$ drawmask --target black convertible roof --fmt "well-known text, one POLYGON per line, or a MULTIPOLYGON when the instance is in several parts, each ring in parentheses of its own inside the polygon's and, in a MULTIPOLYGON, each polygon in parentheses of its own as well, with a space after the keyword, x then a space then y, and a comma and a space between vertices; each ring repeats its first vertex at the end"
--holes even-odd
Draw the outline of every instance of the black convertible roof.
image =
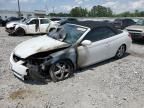
POLYGON ((62 24, 62 25, 66 23, 70 23, 79 25, 88 27, 92 29, 97 27, 104 26, 108 26, 112 27, 112 24, 106 23, 108 22, 98 21, 66 21, 66 22, 62 24))
POLYGON ((91 28, 91 30, 95 28, 102 27, 108 27, 112 29, 114 31, 119 33, 120 31, 117 29, 110 23, 102 21, 65 21, 65 23, 64 21, 62 25, 68 23, 75 24, 87 27, 91 28))

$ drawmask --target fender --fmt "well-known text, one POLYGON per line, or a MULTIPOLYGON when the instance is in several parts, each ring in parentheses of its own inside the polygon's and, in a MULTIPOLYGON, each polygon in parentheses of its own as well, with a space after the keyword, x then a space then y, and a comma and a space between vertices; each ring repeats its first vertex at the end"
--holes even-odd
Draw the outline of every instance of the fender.
POLYGON ((15 31, 19 28, 23 29, 25 32, 26 34, 27 32, 27 31, 26 27, 27 29, 26 25, 22 24, 19 24, 15 26, 15 31))

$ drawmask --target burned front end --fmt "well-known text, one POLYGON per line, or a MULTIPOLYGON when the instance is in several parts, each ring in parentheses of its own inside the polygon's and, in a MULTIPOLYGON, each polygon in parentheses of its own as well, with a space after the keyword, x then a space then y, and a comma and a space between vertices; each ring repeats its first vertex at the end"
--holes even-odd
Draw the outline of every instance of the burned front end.
POLYGON ((49 67, 51 63, 52 59, 52 57, 47 54, 49 53, 45 52, 42 52, 44 53, 39 53, 31 56, 27 58, 25 64, 28 68, 29 69, 28 72, 28 77, 29 77, 35 80, 43 81, 48 78, 49 72, 49 67))
POLYGON ((47 81, 47 80, 49 77, 49 70, 50 66, 60 60, 69 60, 74 64, 74 68, 76 68, 76 52, 75 48, 64 47, 66 48, 55 49, 55 50, 43 52, 37 53, 26 58, 25 59, 21 58, 12 52, 10 59, 11 69, 14 73, 14 75, 20 79, 24 80, 31 79, 43 82, 47 81))
POLYGON ((48 68, 50 64, 52 57, 47 55, 44 55, 44 53, 39 53, 31 56, 25 59, 21 58, 15 54, 13 53, 12 52, 10 59, 11 68, 14 73, 14 75, 18 77, 18 78, 22 80, 31 79, 42 81, 43 81, 47 78, 48 74, 48 68))

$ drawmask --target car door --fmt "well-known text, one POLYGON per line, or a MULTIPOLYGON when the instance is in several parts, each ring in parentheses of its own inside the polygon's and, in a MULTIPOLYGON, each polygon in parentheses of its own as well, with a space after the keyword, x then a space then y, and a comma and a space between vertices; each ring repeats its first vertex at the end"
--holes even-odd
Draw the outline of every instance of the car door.
POLYGON ((95 63, 102 61, 108 58, 108 53, 110 49, 109 48, 107 39, 109 36, 107 35, 107 31, 105 31, 105 27, 100 27, 102 28, 97 28, 93 30, 85 36, 83 40, 90 40, 92 43, 91 44, 86 46, 80 45, 79 45, 77 49, 78 53, 77 51, 78 55, 78 64, 81 68, 82 67, 94 64, 95 63))
POLYGON ((117 51, 121 44, 121 40, 120 42, 121 39, 119 39, 124 37, 120 34, 123 33, 121 31, 117 32, 119 31, 116 32, 110 28, 106 27, 108 28, 105 28, 104 32, 105 32, 107 38, 106 41, 107 39, 107 44, 108 50, 106 59, 113 57, 114 57, 117 51))
POLYGON ((30 21, 27 26, 27 31, 29 34, 33 34, 40 33, 39 24, 39 20, 38 19, 34 19, 30 21))
POLYGON ((40 32, 42 33, 46 33, 48 28, 49 24, 50 21, 47 19, 40 19, 40 32))

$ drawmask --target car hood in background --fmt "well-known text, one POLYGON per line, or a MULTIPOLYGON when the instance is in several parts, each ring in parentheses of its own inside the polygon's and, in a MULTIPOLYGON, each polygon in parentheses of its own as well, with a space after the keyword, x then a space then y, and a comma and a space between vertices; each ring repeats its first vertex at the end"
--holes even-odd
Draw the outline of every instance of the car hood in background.
POLYGON ((129 26, 125 29, 130 30, 137 30, 143 32, 144 32, 144 26, 138 25, 131 25, 133 26, 129 26))
POLYGON ((34 38, 31 39, 23 42, 16 47, 14 51, 14 53, 18 56, 22 58, 26 58, 34 54, 41 52, 50 51, 55 49, 64 48, 69 46, 69 44, 59 41, 49 37, 46 35, 42 36, 41 36, 34 38))
POLYGON ((6 28, 10 28, 15 26, 16 25, 20 23, 20 21, 12 21, 14 22, 10 22, 6 24, 6 28))

